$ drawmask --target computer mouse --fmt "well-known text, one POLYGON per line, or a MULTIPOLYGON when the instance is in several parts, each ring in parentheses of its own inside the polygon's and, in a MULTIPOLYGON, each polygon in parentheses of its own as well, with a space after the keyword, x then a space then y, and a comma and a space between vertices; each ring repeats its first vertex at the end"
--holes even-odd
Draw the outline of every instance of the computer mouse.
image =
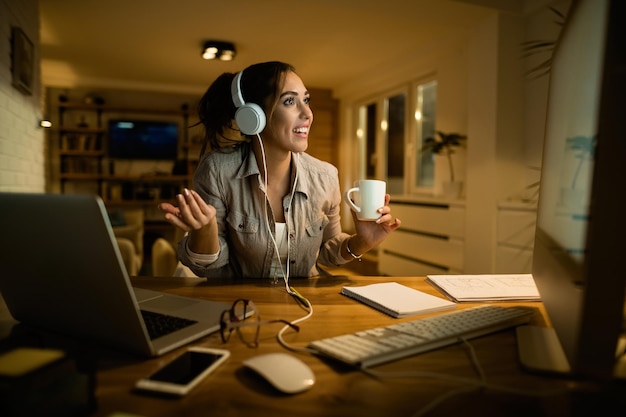
POLYGON ((291 355, 284 353, 270 353, 255 356, 248 359, 243 362, 244 366, 252 370, 262 377, 278 390, 285 393, 293 394, 305 391, 311 388, 315 382, 315 377, 309 366, 299 359, 291 355))

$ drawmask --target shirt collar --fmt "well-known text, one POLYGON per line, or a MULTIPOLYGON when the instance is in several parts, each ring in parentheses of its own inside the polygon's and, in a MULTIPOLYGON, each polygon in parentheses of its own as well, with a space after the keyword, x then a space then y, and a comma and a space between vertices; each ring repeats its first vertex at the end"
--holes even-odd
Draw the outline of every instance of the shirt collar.
POLYGON ((237 179, 245 178, 251 176, 256 175, 260 177, 260 170, 256 160, 249 144, 240 144, 240 150, 243 160, 236 175, 237 179))
MULTIPOLYGON (((248 144, 240 146, 248 146, 247 152, 242 149, 242 158, 244 159, 237 173, 237 178, 241 179, 255 175, 261 180, 261 176, 259 166, 253 152, 251 150, 248 144)), ((292 175, 292 182, 294 181, 296 173, 298 173, 298 180, 294 191, 304 194, 308 199, 309 191, 311 185, 309 177, 307 175, 303 175, 304 171, 301 160, 302 159, 292 152, 292 161, 294 168, 292 175)))

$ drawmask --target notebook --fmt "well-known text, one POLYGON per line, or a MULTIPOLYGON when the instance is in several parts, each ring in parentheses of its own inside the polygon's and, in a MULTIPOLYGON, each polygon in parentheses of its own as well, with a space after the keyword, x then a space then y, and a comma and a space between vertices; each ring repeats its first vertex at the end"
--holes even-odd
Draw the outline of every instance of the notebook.
POLYGON ((158 356, 218 330, 221 313, 231 305, 225 303, 177 296, 160 292, 132 287, 102 200, 94 195, 0 193, 0 292, 13 318, 25 324, 88 340, 117 349, 146 356, 158 356), (150 340, 140 309, 174 316, 196 322, 181 330, 150 340))
POLYGON ((533 279, 532 274, 481 274, 477 275, 428 275, 426 280, 450 299, 459 302, 502 301, 540 301, 540 295, 533 279))
POLYGON ((350 287, 342 287, 341 294, 346 295, 396 318, 413 315, 430 313, 455 308, 456 304, 448 300, 432 295, 417 290, 395 282, 386 282, 362 286, 350 287))

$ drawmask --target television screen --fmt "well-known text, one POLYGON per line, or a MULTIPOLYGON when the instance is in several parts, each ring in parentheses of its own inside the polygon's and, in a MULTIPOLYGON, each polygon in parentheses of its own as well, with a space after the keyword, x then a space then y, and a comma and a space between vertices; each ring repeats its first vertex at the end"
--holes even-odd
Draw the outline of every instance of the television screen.
POLYGON ((133 159, 177 160, 178 123, 168 122, 131 120, 110 120, 108 125, 109 141, 109 158, 133 159))

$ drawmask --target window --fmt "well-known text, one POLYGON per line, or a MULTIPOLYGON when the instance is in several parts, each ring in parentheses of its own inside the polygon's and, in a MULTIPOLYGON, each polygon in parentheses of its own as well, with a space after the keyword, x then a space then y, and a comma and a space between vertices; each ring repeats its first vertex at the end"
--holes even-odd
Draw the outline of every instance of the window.
POLYGON ((385 110, 386 121, 383 121, 382 130, 386 145, 386 176, 388 193, 393 194, 400 194, 404 193, 405 138, 406 112, 406 94, 401 93, 385 99, 385 110))
POLYGON ((383 179, 387 181, 388 194, 400 194, 404 192, 404 175, 406 131, 406 92, 400 92, 391 96, 382 98, 365 103, 358 108, 358 122, 357 136, 361 143, 363 151, 359 160, 365 161, 359 169, 361 178, 376 179, 383 179))
POLYGON ((437 84, 435 80, 416 85, 416 102, 414 116, 416 127, 415 148, 417 153, 415 158, 416 162, 414 183, 415 185, 415 191, 431 189, 434 187, 434 154, 430 150, 422 152, 421 149, 426 138, 435 136, 436 105, 437 89, 437 84))
POLYGON ((360 104, 357 108, 357 138, 359 142, 359 178, 380 179, 386 180, 389 194, 422 193, 432 192, 434 184, 434 158, 431 152, 421 152, 422 142, 427 138, 435 134, 435 118, 437 83, 431 79, 415 84, 410 94, 408 87, 387 93, 360 104), (410 108, 408 103, 414 103, 410 108))

